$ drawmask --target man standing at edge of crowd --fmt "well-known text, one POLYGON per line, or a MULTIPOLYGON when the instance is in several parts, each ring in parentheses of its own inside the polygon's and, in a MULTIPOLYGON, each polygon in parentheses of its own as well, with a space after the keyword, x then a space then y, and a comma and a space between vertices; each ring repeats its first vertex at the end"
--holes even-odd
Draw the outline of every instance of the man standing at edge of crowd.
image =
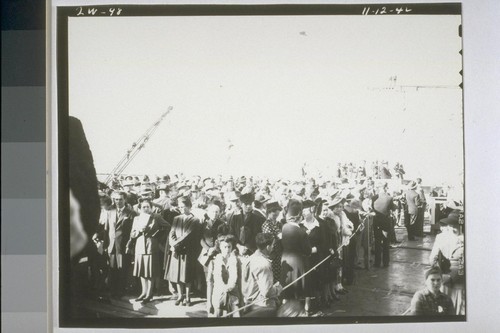
POLYGON ((110 265, 110 275, 109 282, 113 294, 122 295, 127 284, 127 275, 130 267, 131 261, 126 251, 126 245, 130 238, 130 234, 132 226, 133 219, 137 214, 130 206, 126 204, 126 192, 113 192, 112 196, 114 207, 107 211, 107 217, 104 226, 107 238, 107 247, 110 265))

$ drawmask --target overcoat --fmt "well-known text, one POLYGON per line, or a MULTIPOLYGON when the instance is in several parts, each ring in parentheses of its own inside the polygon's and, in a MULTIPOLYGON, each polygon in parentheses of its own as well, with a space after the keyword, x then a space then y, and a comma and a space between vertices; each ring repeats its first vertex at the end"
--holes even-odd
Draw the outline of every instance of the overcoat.
POLYGON ((165 249, 166 268, 164 278, 173 283, 188 283, 193 282, 196 277, 198 261, 197 260, 201 249, 200 240, 200 221, 191 214, 187 215, 180 215, 175 217, 168 237, 169 247, 165 249), (175 251, 170 250, 173 245, 175 251))

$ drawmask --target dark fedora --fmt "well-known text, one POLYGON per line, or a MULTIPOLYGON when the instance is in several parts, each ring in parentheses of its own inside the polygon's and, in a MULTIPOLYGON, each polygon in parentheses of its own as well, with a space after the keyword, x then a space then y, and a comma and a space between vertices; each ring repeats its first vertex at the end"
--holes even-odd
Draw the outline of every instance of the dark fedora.
POLYGON ((266 212, 268 213, 274 211, 281 211, 282 209, 282 208, 277 201, 271 201, 273 202, 268 202, 266 208, 266 212))
POLYGON ((249 204, 253 203, 254 199, 255 199, 255 195, 251 192, 249 192, 242 194, 239 198, 241 202, 245 204, 249 204))

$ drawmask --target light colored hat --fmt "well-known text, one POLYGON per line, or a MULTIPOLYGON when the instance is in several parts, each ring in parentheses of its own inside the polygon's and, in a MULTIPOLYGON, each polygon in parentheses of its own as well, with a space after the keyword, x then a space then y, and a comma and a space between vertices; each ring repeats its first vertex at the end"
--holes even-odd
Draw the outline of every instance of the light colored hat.
POLYGON ((345 200, 346 199, 339 195, 337 195, 332 199, 328 205, 329 208, 332 208, 345 201, 345 200))
POLYGON ((227 193, 227 200, 230 201, 238 201, 240 196, 239 192, 235 191, 231 191, 227 193))
POLYGON ((261 192, 260 192, 256 194, 254 200, 255 201, 259 203, 264 203, 270 200, 270 197, 269 197, 265 195, 261 192))

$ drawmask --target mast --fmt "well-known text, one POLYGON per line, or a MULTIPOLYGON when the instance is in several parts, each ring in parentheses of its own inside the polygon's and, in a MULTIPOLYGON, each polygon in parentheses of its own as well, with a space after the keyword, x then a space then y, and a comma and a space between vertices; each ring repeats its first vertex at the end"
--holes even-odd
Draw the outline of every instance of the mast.
POLYGON ((166 112, 164 112, 158 120, 137 140, 132 144, 130 148, 113 169, 106 178, 105 183, 106 185, 110 183, 113 177, 120 175, 125 169, 132 161, 142 148, 143 149, 148 141, 158 128, 160 124, 163 120, 170 112, 174 108, 171 106, 169 106, 166 112))

